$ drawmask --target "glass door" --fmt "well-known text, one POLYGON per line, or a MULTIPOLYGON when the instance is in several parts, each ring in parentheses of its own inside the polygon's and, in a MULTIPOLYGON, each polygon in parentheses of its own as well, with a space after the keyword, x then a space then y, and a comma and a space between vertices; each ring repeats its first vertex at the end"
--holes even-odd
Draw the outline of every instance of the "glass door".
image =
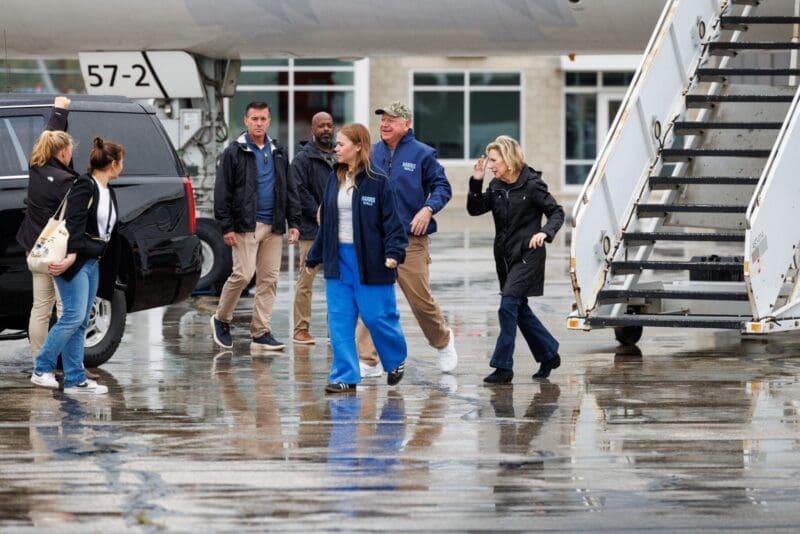
POLYGON ((599 93, 598 98, 597 129, 597 139, 598 147, 602 147, 605 141, 607 135, 621 107, 624 98, 624 94, 616 93, 599 93))

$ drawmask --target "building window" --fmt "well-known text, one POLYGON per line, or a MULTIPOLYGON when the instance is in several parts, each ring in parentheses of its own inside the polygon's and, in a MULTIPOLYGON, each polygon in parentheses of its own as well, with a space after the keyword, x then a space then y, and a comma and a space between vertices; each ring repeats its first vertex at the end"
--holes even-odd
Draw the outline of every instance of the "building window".
POLYGON ((582 186, 586 180, 609 129, 618 112, 634 73, 629 71, 619 72, 566 72, 564 82, 565 89, 564 102, 565 137, 564 142, 564 181, 566 186, 582 186))
POLYGON ((435 148, 442 159, 470 160, 482 155, 487 144, 503 133, 520 141, 521 123, 521 74, 517 72, 453 71, 439 72, 417 72, 412 73, 414 128, 416 137, 435 148))
POLYGON ((309 140, 311 119, 318 111, 326 111, 332 115, 337 126, 355 120, 355 87, 356 69, 354 62, 331 59, 264 59, 243 61, 241 73, 236 95, 230 99, 228 106, 229 128, 229 138, 235 138, 245 130, 243 123, 244 112, 248 103, 252 101, 266 101, 270 106, 272 117, 269 135, 288 148, 291 159, 298 143, 309 140))
POLYGON ((62 94, 85 93, 85 88, 78 61, 68 59, 50 60, 39 59, 35 60, 7 60, 0 71, 0 82, 3 86, 3 90, 20 93, 57 93, 62 94))

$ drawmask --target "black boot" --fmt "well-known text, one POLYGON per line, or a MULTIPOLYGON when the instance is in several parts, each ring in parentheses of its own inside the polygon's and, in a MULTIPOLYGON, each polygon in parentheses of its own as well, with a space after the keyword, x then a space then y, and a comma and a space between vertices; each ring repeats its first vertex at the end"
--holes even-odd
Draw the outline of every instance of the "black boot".
POLYGON ((496 368, 494 372, 484 378, 484 382, 488 384, 507 384, 511 382, 513 378, 513 370, 507 369, 496 368))
POLYGON ((541 363, 538 371, 532 375, 532 378, 547 378, 552 370, 557 368, 560 366, 561 362, 560 356, 557 354, 550 359, 541 363))

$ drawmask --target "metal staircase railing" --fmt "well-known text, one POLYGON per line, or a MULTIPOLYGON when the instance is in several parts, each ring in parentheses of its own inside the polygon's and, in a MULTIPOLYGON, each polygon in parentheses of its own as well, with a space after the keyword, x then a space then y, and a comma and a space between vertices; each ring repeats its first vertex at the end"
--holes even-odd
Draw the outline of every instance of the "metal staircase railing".
POLYGON ((752 16, 759 0, 673 0, 666 5, 637 73, 574 210, 570 271, 576 303, 568 328, 614 327, 621 343, 637 342, 643 326, 731 328, 753 333, 800 328, 800 224, 800 182, 794 174, 800 163, 800 93, 795 90, 798 75, 797 53, 800 48, 800 0, 795 0, 795 16, 752 16), (751 27, 759 28, 751 42, 739 42, 739 37, 751 27), (782 28, 793 26, 792 42, 783 42, 782 28), (663 275, 688 270, 688 280, 663 275), (788 67, 781 67, 782 53, 791 53, 788 67), (743 77, 756 77, 757 81, 745 86, 743 77), (743 256, 720 257, 731 250, 743 256), (699 249, 704 256, 686 257, 699 249), (743 62, 729 62, 742 53, 743 62), (715 246, 698 248, 702 242, 715 246))
POLYGON ((798 171, 800 167, 800 89, 795 94, 788 114, 746 212, 747 228, 745 235, 745 260, 744 269, 745 281, 752 305, 754 321, 765 321, 761 329, 780 329, 787 326, 798 328, 794 321, 786 321, 788 325, 781 325, 781 319, 791 318, 800 321, 800 276, 795 275, 793 287, 784 304, 780 306, 780 294, 787 280, 787 274, 791 267, 797 269, 798 246, 800 242, 800 186, 798 171), (779 323, 772 325, 775 319, 779 323))
POLYGON ((598 295, 605 283, 609 264, 623 241, 627 224, 635 214, 637 201, 648 186, 648 180, 666 134, 660 131, 663 124, 668 124, 684 107, 683 98, 703 56, 706 32, 715 31, 719 16, 728 6, 728 0, 670 0, 665 7, 617 116, 610 129, 604 145, 591 171, 573 211, 573 228, 570 263, 570 273, 578 316, 584 317, 594 307, 598 295))

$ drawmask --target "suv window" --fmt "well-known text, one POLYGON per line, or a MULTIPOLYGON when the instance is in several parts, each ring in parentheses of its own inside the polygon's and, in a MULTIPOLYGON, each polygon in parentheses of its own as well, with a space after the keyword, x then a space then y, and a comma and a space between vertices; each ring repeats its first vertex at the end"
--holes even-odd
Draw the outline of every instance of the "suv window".
POLYGON ((126 147, 125 168, 122 175, 150 175, 175 176, 180 174, 179 167, 168 141, 150 115, 142 114, 70 111, 68 131, 76 141, 73 165, 78 172, 84 172, 88 165, 88 157, 94 137, 101 136, 126 147))
POLYGON ((0 176, 28 175, 28 157, 33 146, 44 127, 44 119, 40 114, 30 116, 13 116, 0 118, 0 176))

